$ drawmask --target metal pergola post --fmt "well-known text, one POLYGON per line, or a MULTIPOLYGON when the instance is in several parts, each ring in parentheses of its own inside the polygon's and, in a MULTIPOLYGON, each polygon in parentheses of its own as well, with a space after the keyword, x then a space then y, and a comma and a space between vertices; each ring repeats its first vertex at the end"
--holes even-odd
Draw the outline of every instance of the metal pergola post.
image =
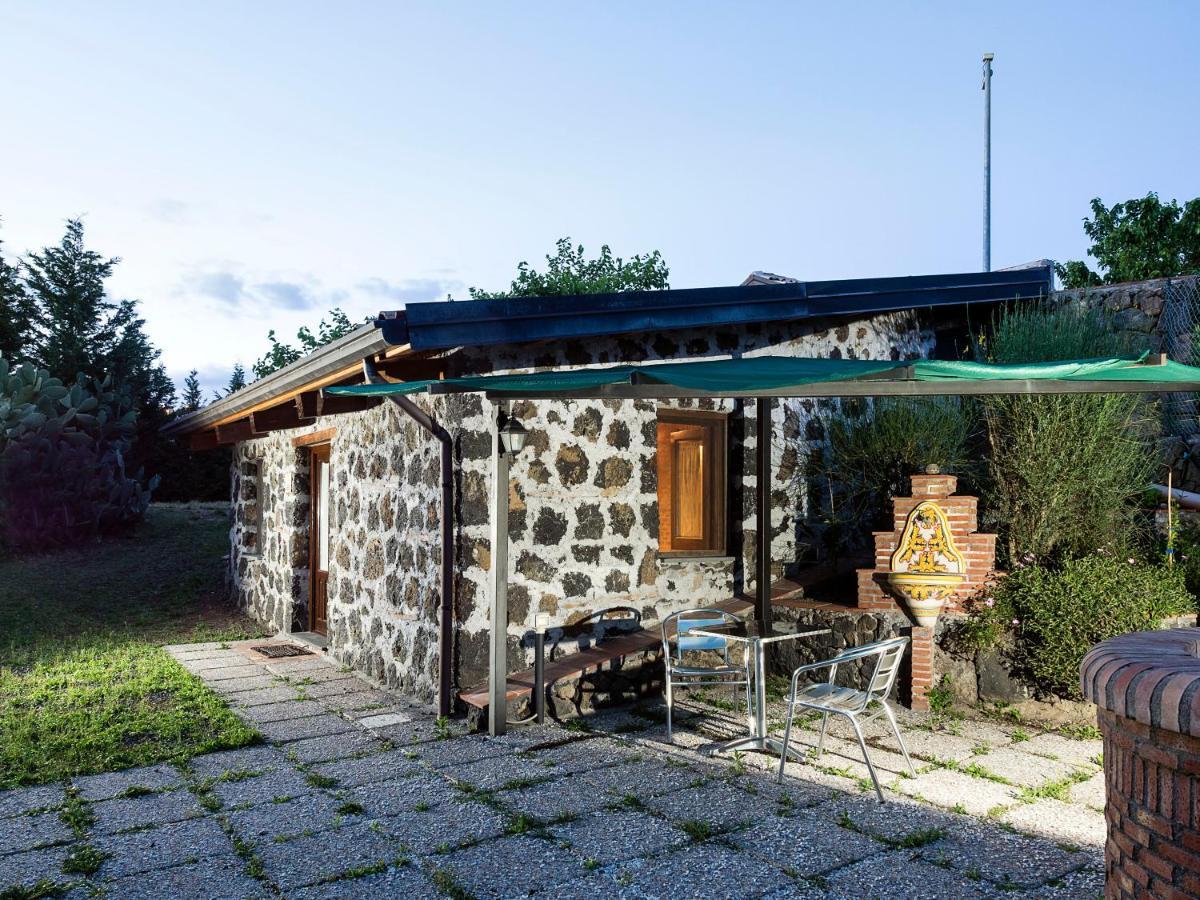
POLYGON ((756 399, 756 453, 757 457, 756 524, 757 532, 755 568, 755 617, 761 634, 770 635, 772 628, 771 593, 771 553, 772 537, 771 514, 771 449, 773 438, 773 427, 770 398, 760 397, 756 399))
POLYGON ((503 735, 507 729, 507 687, 508 563, 509 473, 510 459, 501 442, 500 431, 501 418, 507 414, 508 404, 506 400, 494 401, 490 425, 492 441, 493 476, 493 491, 491 517, 491 579, 492 595, 489 646, 489 735, 503 735))

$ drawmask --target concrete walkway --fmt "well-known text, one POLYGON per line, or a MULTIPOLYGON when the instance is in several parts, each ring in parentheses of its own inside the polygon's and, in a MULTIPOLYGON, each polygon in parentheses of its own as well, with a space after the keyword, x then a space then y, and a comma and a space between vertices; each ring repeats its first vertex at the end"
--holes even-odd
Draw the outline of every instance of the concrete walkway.
MULTIPOLYGON (((437 725, 432 710, 405 702, 314 656, 264 663, 247 650, 253 643, 169 648, 176 658, 222 694, 267 739, 263 746, 197 757, 185 769, 162 765, 0 793, 0 895, 6 888, 63 885, 69 897, 350 897, 407 896, 600 898, 705 897, 1096 897, 1102 892, 1103 792, 1098 743, 983 722, 905 716, 906 737, 918 760, 918 777, 905 777, 891 739, 876 729, 870 738, 892 802, 881 806, 864 790, 865 766, 839 730, 819 761, 790 765, 782 787, 770 777, 771 758, 760 754, 708 759, 703 745, 741 727, 722 694, 689 701, 669 746, 658 704, 591 717, 589 731, 550 727, 518 729, 498 740, 437 725)), ((799 739, 816 741, 811 727, 799 739)))

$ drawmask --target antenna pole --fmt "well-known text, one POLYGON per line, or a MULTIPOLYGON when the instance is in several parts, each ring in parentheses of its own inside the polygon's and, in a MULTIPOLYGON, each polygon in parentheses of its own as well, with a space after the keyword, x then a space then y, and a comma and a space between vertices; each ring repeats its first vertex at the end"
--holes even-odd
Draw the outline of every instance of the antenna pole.
POLYGON ((983 219, 983 252, 982 267, 985 272, 991 271, 991 84, 993 52, 983 54, 982 89, 984 93, 985 110, 984 125, 984 186, 983 219))

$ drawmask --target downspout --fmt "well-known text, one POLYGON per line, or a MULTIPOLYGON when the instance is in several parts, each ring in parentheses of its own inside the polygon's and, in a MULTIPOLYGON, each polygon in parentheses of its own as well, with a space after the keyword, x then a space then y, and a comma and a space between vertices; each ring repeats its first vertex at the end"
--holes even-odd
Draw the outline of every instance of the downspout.
MULTIPOLYGON (((453 443, 450 434, 418 405, 403 395, 391 395, 390 399, 411 419, 440 443, 442 507, 441 536, 441 583, 439 621, 438 708, 440 716, 449 716, 452 706, 453 660, 454 560, 453 531, 454 490, 453 473, 453 443)), ((366 383, 383 383, 371 358, 363 358, 362 366, 366 383)))

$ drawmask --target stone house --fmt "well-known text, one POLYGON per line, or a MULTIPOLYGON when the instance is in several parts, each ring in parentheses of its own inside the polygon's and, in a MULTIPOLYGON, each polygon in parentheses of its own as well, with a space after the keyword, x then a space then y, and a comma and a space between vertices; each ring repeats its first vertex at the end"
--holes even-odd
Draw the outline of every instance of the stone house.
MULTIPOLYGON (((229 582, 243 608, 269 628, 318 643, 343 664, 451 710, 460 694, 487 677, 490 623, 492 447, 498 419, 492 402, 477 394, 425 394, 396 401, 325 395, 321 389, 378 379, 404 381, 464 375, 577 369, 618 364, 770 355, 870 360, 958 356, 970 317, 978 322, 995 303, 1047 295, 1052 281, 1048 263, 1010 271, 805 283, 756 272, 740 286, 609 295, 417 304, 380 314, 377 320, 285 368, 166 426, 197 449, 232 445, 229 582)), ((645 625, 679 609, 728 601, 755 588, 757 473, 755 403, 730 398, 703 401, 523 400, 508 411, 528 432, 526 449, 513 456, 509 475, 507 648, 510 673, 531 664, 530 633, 548 628, 554 657, 595 646, 615 611, 645 625)), ((779 399, 773 402, 769 500, 771 576, 786 576, 807 559, 806 520, 812 513, 805 460, 823 442, 822 414, 835 400, 779 399)))

